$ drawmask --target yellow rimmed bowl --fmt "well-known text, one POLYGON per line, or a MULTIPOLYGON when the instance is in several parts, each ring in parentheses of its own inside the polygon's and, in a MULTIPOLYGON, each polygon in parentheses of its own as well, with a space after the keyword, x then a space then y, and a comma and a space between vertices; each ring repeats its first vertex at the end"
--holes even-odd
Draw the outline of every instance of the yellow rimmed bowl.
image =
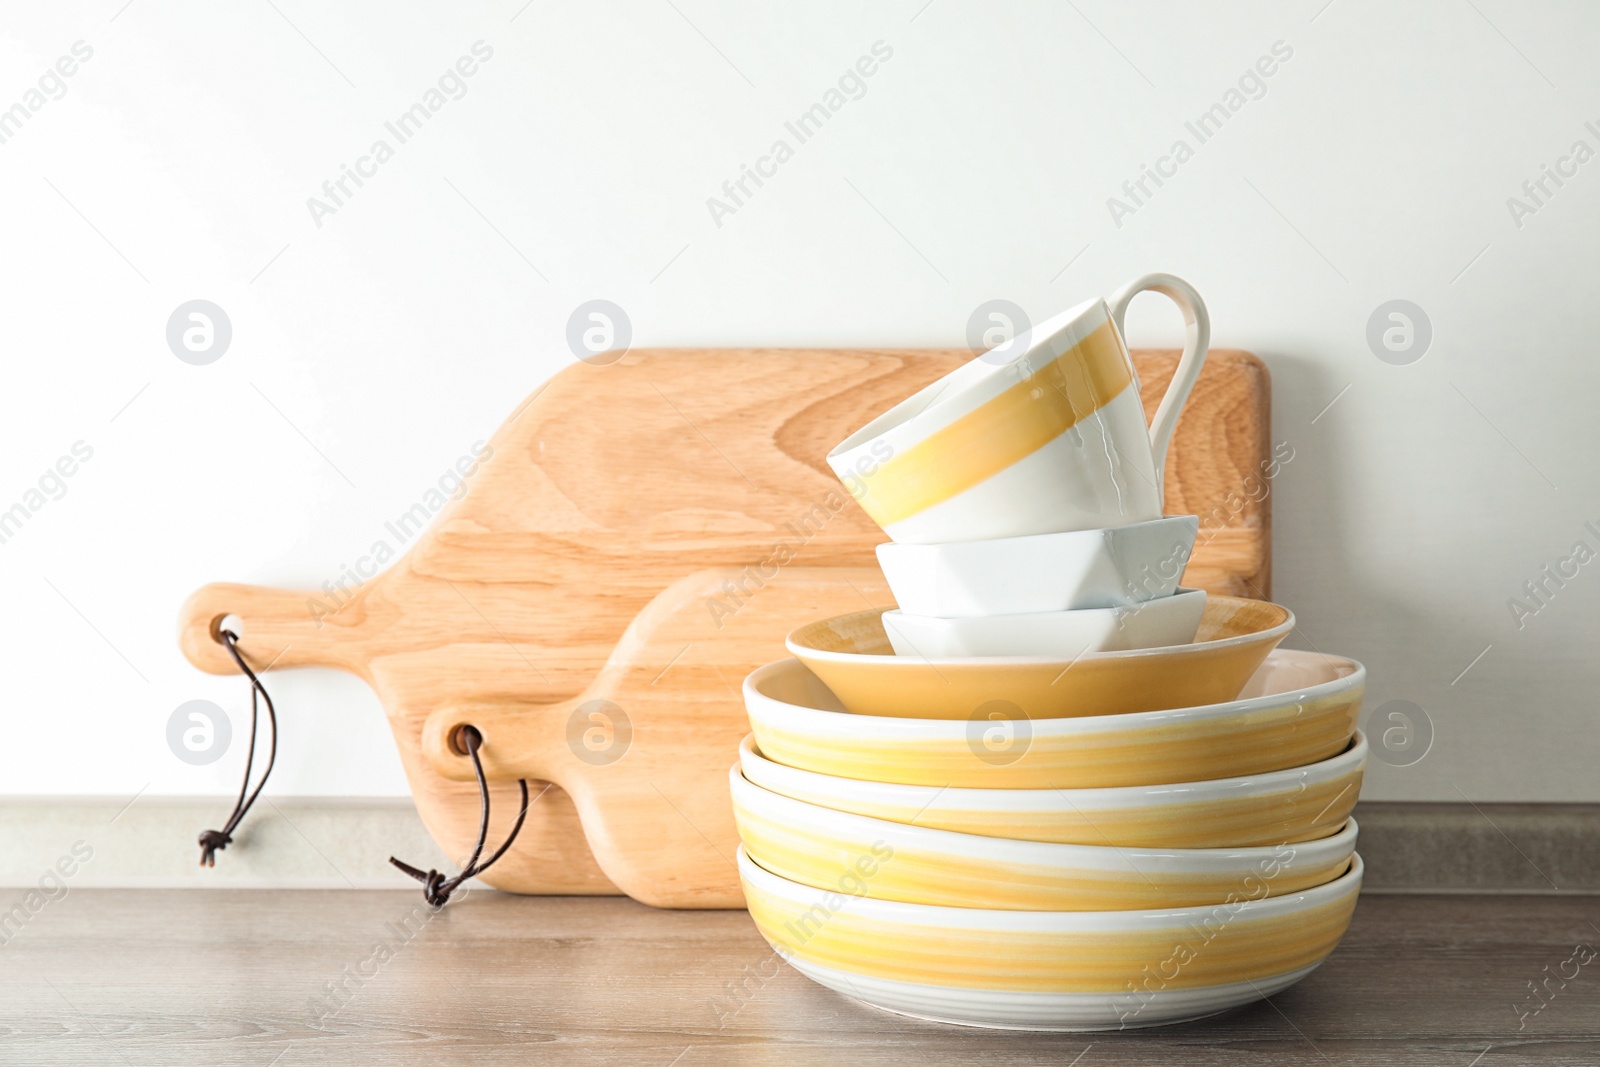
POLYGON ((1066 911, 1193 906, 1219 903, 1231 896, 1269 897, 1325 883, 1341 875, 1349 864, 1359 830, 1351 818, 1338 833, 1315 841, 1240 848, 1145 848, 1024 841, 929 828, 842 812, 786 797, 749 782, 736 765, 729 771, 734 817, 743 846, 763 868, 804 885, 825 889, 854 874, 858 859, 876 860, 873 877, 860 879, 862 894, 871 898, 940 906, 1045 911, 1066 911))
POLYGON ((1209 705, 1153 712, 1035 720, 974 716, 965 720, 852 714, 817 676, 797 660, 784 660, 759 668, 744 680, 743 695, 757 746, 764 757, 782 765, 846 778, 911 785, 997 789, 1065 789, 1152 785, 1252 775, 1315 763, 1345 751, 1354 733, 1365 683, 1365 668, 1354 660, 1311 652, 1277 650, 1270 652, 1237 699, 1209 705))
POLYGON ((1128 1028, 1194 1019, 1272 995, 1308 975, 1334 948, 1349 925, 1362 880, 1362 862, 1355 854, 1345 874, 1323 885, 1270 898, 1241 898, 1205 907, 1085 912, 1031 911, 938 907, 870 899, 840 882, 818 890, 766 871, 741 847, 737 860, 749 910, 760 932, 782 958, 815 981, 842 994, 886 1010, 935 1021, 994 1028, 1067 1031, 1128 1028))
POLYGON ((785 766, 763 757, 752 734, 741 743, 739 767, 747 781, 776 794, 842 812, 935 829, 1028 841, 1158 848, 1227 848, 1310 841, 1339 832, 1355 806, 1368 756, 1367 738, 1358 731, 1344 753, 1305 766, 1248 776, 1183 783, 1094 789, 996 789, 906 785, 846 778, 785 766))
POLYGON ((879 611, 857 612, 805 625, 790 633, 785 645, 833 691, 848 711, 864 715, 959 719, 989 712, 1034 719, 1136 712, 1202 705, 1234 700, 1270 651, 1293 629, 1294 619, 1289 609, 1263 601, 1217 596, 1208 598, 1194 641, 1188 644, 1066 657, 930 657, 894 655, 879 611))

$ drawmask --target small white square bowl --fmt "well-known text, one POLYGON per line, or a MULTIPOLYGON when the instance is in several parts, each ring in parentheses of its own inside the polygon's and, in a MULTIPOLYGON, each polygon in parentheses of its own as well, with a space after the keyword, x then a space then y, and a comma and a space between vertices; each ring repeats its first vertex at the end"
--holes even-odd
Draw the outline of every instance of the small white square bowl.
POLYGON ((978 617, 944 618, 890 611, 883 614, 882 623, 897 656, 935 658, 1057 656, 1071 658, 1090 653, 1115 652, 1182 645, 1193 642, 1207 598, 1203 590, 1179 590, 1171 596, 1122 607, 978 617))
POLYGON ((889 543, 877 547, 877 556, 900 609, 909 614, 945 618, 1024 614, 1126 606, 1167 597, 1176 589, 1197 537, 1198 519, 1194 516, 1173 516, 1119 527, 929 545, 889 543))

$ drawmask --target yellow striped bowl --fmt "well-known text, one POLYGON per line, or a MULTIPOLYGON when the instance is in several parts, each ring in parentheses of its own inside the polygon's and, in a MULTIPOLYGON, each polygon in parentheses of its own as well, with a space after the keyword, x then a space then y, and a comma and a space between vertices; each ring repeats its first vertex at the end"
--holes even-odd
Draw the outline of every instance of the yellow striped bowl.
MULTIPOLYGON (((1361 884, 1363 864, 1357 854, 1345 875, 1318 887, 1268 898, 1241 897, 1207 907, 1087 912, 1039 912, 927 906, 870 899, 842 880, 817 890, 763 870, 741 847, 737 859, 749 910, 760 932, 783 959, 822 985, 883 1009, 937 1021, 1010 1029, 1067 1030, 1117 1029, 1199 1018, 1273 994, 1304 977, 1327 957, 1347 929, 1361 884)), ((894 855, 853 865, 857 880, 869 882, 900 858, 894 855)))
POLYGON ((760 753, 778 764, 847 778, 922 786, 1003 789, 1097 788, 1183 782, 1251 775, 1314 763, 1344 751, 1354 733, 1365 681, 1365 667, 1349 658, 1280 649, 1269 654, 1238 699, 1218 704, 1157 712, 1021 721, 924 719, 850 714, 813 672, 793 659, 756 669, 744 682, 743 696, 760 753))
POLYGON ((850 712, 869 715, 964 719, 991 711, 1036 719, 1135 712, 1194 706, 1235 699, 1264 658, 1293 629, 1293 614, 1282 606, 1244 598, 1209 596, 1194 643, 1069 657, 928 657, 894 655, 879 611, 857 612, 802 626, 791 633, 786 642, 789 651, 816 673, 850 712))
POLYGON ((942 906, 1044 911, 1179 907, 1221 903, 1231 894, 1277 895, 1325 883, 1344 873, 1356 844, 1357 826, 1352 818, 1338 833, 1316 841, 1241 848, 1147 848, 1023 841, 935 829, 837 811, 779 795, 747 781, 736 764, 729 772, 733 811, 739 836, 753 859, 767 870, 805 885, 826 889, 851 873, 858 857, 892 856, 879 863, 874 877, 863 880, 863 895, 877 899, 942 906))
POLYGON ((849 779, 784 766, 762 757, 751 734, 740 747, 740 768, 749 782, 783 796, 836 810, 905 824, 1008 839, 1090 845, 1189 848, 1225 848, 1311 841, 1338 832, 1355 807, 1368 754, 1367 739, 1358 731, 1349 747, 1337 756, 1302 767, 1250 776, 1174 784, 1092 789, 984 789, 906 785, 849 779))

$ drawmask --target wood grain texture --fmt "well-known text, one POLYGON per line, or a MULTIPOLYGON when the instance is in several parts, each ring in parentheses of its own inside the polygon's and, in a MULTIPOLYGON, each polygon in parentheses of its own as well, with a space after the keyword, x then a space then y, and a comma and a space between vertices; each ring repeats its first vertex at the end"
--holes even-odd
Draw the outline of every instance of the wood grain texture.
MULTIPOLYGON (((823 457, 853 429, 968 358, 966 352, 918 350, 637 350, 610 366, 574 364, 518 406, 475 466, 464 472, 465 494, 438 511, 404 556, 376 577, 340 596, 220 583, 197 590, 181 611, 179 640, 191 663, 213 673, 233 673, 233 665, 212 635, 223 615, 239 618, 243 653, 256 665, 342 667, 369 682, 386 709, 419 810, 445 854, 462 858, 470 849, 479 818, 475 784, 442 776, 421 752, 423 725, 440 708, 492 705, 575 707, 608 668, 626 629, 672 583, 702 571, 732 571, 736 588, 776 569, 779 585, 794 585, 801 569, 876 568, 872 550, 884 535, 842 491, 823 457)), ((1249 482, 1267 457, 1267 387, 1265 369, 1248 353, 1213 351, 1176 432, 1167 475, 1167 508, 1202 515, 1202 533, 1187 580, 1218 592, 1267 595, 1269 506, 1249 482)), ((783 654, 782 637, 798 622, 862 608, 860 583, 834 581, 795 591, 795 614, 784 614, 774 593, 753 598, 769 606, 740 618, 741 645, 714 654, 718 670, 689 671, 627 711, 643 721, 662 721, 653 705, 700 708, 708 748, 683 777, 707 774, 706 790, 723 786, 707 768, 735 757, 722 735, 743 718, 736 687, 745 672, 783 654)), ((565 790, 544 791, 514 847, 486 877, 496 886, 521 892, 615 893, 618 886, 586 844, 577 808, 565 790)), ((697 907, 733 904, 724 864, 720 883, 683 884, 648 899, 697 907)), ((1147 411, 1152 411, 1176 363, 1176 353, 1136 353, 1147 411)), ((493 839, 505 834, 514 815, 515 785, 496 784, 493 839)), ((611 780, 626 778, 624 758, 611 780)))
POLYGON ((8 1064, 266 1067, 403 1067, 407 1065, 725 1067, 742 1065, 908 1067, 958 1063, 1095 1067, 1274 1067, 1310 1064, 1458 1067, 1600 1064, 1600 960, 1589 964, 1521 1025, 1513 1007, 1531 1004, 1526 985, 1557 969, 1579 943, 1596 944, 1600 897, 1363 896, 1341 947, 1308 979, 1272 999, 1190 1024, 1121 1033, 1040 1036, 948 1027, 886 1014, 826 991, 775 960, 744 912, 661 912, 621 899, 516 897, 476 892, 430 919, 412 892, 115 891, 74 889, 36 915, 0 949, 0 1061, 8 1064))
POLYGON ((725 775, 737 759, 739 741, 749 730, 739 688, 752 663, 772 658, 771 640, 792 619, 817 616, 847 602, 880 606, 892 603, 880 571, 847 567, 808 568, 795 565, 763 577, 724 567, 698 571, 676 582, 647 605, 620 638, 614 654, 589 688, 569 701, 534 704, 508 697, 440 708, 424 724, 421 739, 424 755, 442 776, 475 783, 471 762, 450 743, 459 727, 470 725, 482 732, 485 775, 500 780, 545 779, 558 785, 575 802, 586 838, 605 876, 636 901, 668 907, 744 907, 734 856, 738 843, 725 775))
MULTIPOLYGON (((1178 424, 1168 460, 1164 488, 1164 509, 1167 514, 1196 514, 1201 520, 1195 551, 1185 575, 1184 584, 1221 594, 1269 599, 1271 575, 1271 478, 1275 471, 1270 422, 1270 381, 1265 365, 1250 353, 1213 349, 1178 424)), ((1178 363, 1180 350, 1137 352, 1142 400, 1148 417, 1153 414, 1178 363)))

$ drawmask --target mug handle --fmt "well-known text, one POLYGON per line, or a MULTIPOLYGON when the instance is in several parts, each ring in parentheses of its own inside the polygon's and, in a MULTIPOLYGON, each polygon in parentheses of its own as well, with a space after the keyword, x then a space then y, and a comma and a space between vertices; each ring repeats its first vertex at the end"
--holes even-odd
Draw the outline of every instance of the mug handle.
POLYGON ((1164 490, 1164 470, 1167 453, 1176 422, 1198 376, 1209 349, 1210 325, 1207 309, 1198 292, 1184 280, 1169 274, 1152 272, 1125 285, 1109 298, 1108 305, 1115 327, 1121 337, 1126 337, 1124 321, 1127 309, 1134 296, 1146 290, 1157 292, 1171 299, 1183 312, 1186 328, 1185 346, 1174 375, 1150 425, 1150 438, 1158 495, 1164 490))

